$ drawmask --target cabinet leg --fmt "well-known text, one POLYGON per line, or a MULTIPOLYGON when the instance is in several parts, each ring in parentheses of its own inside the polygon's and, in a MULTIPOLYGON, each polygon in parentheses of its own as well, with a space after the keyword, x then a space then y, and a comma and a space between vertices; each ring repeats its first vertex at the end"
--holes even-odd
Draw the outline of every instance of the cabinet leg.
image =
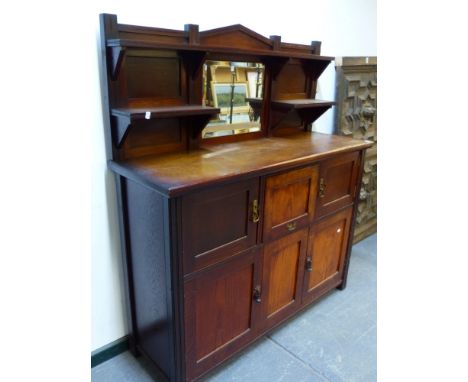
POLYGON ((346 287, 346 280, 343 280, 343 281, 340 285, 335 288, 339 290, 344 290, 346 287))
POLYGON ((132 335, 129 335, 128 338, 129 346, 129 350, 134 357, 139 357, 141 354, 142 353, 138 350, 135 339, 132 335))

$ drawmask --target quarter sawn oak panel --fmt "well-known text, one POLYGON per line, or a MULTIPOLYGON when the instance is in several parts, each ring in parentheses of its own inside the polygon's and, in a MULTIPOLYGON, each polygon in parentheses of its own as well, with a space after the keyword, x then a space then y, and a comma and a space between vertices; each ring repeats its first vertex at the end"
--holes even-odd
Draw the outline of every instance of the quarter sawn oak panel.
POLYGON ((183 222, 182 220, 184 271, 185 275, 231 256, 256 244, 256 223, 252 221, 252 205, 254 200, 258 199, 258 191, 259 183, 258 178, 230 185, 216 188, 192 194, 182 198, 182 206, 183 222))
POLYGON ((350 207, 328 217, 312 226, 309 236, 307 258, 312 263, 308 270, 306 269, 304 280, 304 299, 312 299, 319 296, 327 287, 329 288, 340 282, 342 278, 344 261, 346 253, 351 221, 352 208, 350 207))
POLYGON ((264 240, 268 241, 269 239, 280 236, 299 229, 305 226, 313 220, 315 206, 317 189, 318 166, 307 167, 268 177, 266 181, 265 207, 264 220, 264 240))
POLYGON ((352 152, 323 162, 320 166, 319 186, 317 212, 317 216, 324 216, 341 208, 352 203, 356 192, 357 180, 357 176, 359 168, 359 152, 352 152))
POLYGON ((286 317, 299 307, 301 303, 301 289, 305 258, 307 247, 307 230, 301 230, 284 237, 264 246, 263 259, 263 272, 262 281, 263 289, 262 293, 263 297, 262 302, 262 324, 266 327, 270 327, 286 317))
POLYGON ((195 377, 207 369, 220 362, 253 336, 254 322, 254 313, 258 305, 253 302, 253 290, 257 282, 258 256, 253 250, 239 256, 222 267, 217 267, 196 277, 185 283, 185 315, 187 368, 190 379, 195 377))

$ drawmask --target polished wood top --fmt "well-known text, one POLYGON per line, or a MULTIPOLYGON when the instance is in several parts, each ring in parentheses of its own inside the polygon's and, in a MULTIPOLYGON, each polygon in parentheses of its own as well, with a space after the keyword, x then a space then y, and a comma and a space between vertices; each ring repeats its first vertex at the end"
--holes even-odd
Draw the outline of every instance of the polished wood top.
POLYGON ((347 137, 319 133, 302 132, 289 136, 265 138, 247 141, 215 145, 206 145, 197 150, 152 156, 147 156, 124 161, 110 161, 108 166, 116 172, 126 177, 146 185, 168 196, 178 196, 191 190, 201 188, 205 186, 224 183, 249 177, 263 175, 330 157, 340 153, 364 149, 372 146, 373 142, 352 139, 347 137))

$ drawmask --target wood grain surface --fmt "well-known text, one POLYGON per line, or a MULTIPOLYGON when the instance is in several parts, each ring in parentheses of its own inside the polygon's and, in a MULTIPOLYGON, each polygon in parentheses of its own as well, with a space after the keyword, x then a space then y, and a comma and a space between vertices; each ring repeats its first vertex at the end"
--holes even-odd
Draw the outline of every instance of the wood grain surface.
POLYGON ((292 136, 264 138, 250 141, 204 146, 193 151, 143 157, 125 161, 110 161, 109 165, 116 172, 129 178, 144 184, 168 196, 176 196, 204 186, 237 180, 251 176, 268 174, 280 170, 334 156, 341 153, 363 149, 372 146, 370 142, 332 135, 317 133, 301 132, 292 136))

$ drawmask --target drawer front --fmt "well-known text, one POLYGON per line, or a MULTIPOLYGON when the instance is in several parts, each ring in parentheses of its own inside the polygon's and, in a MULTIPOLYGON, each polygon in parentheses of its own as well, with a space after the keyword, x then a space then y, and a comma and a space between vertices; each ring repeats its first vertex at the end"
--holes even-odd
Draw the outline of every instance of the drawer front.
POLYGON ((185 284, 184 293, 185 337, 185 351, 186 357, 187 379, 191 380, 215 366, 231 355, 248 342, 256 335, 256 317, 260 305, 254 299, 254 289, 258 287, 259 255, 255 250, 249 250, 225 262, 222 266, 218 266, 202 271, 185 284))
POLYGON ((359 152, 354 152, 322 162, 320 166, 320 172, 317 208, 317 217, 324 216, 350 204, 353 203, 356 190, 359 165, 359 152))
POLYGON ((351 224, 352 211, 352 207, 349 207, 320 221, 311 227, 309 237, 305 271, 304 276, 304 301, 309 302, 318 297, 326 290, 328 290, 341 282, 343 275, 343 270, 351 224))
POLYGON ((315 165, 267 177, 266 182, 264 211, 263 240, 267 241, 274 239, 307 226, 313 219, 316 200, 318 175, 318 165, 315 165))
POLYGON ((182 224, 183 260, 184 274, 190 273, 225 259, 256 244, 257 228, 258 223, 252 217, 254 201, 258 200, 259 179, 254 179, 191 194, 182 198, 182 224))

